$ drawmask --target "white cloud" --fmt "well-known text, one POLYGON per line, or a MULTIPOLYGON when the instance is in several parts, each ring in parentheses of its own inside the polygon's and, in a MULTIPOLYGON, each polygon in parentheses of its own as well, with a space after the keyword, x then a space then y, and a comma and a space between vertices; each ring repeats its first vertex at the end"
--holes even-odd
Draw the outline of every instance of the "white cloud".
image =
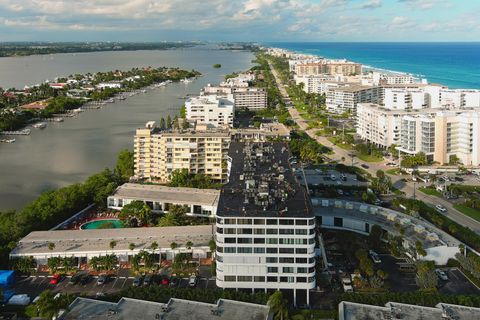
POLYGON ((380 8, 382 5, 382 0, 370 0, 361 4, 360 7, 362 9, 371 9, 380 8))

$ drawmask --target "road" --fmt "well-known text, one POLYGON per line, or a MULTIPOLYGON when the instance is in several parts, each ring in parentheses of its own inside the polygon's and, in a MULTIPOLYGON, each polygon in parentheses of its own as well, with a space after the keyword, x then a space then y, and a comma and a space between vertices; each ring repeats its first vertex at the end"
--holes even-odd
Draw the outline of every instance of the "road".
MULTIPOLYGON (((344 162, 349 165, 367 165, 369 169, 364 169, 374 176, 378 170, 384 170, 391 169, 391 167, 386 166, 385 162, 373 163, 368 163, 355 157, 352 159, 350 152, 335 145, 325 137, 316 135, 316 129, 308 129, 308 122, 301 116, 296 108, 292 105, 291 100, 284 86, 281 82, 277 72, 269 62, 270 68, 275 79, 277 86, 287 105, 290 115, 300 128, 305 131, 308 135, 319 143, 332 149, 334 153, 327 157, 338 162, 344 162)), ((395 175, 389 175, 395 187, 404 192, 406 197, 412 198, 415 194, 415 198, 423 201, 433 207, 439 204, 447 208, 447 212, 443 214, 450 219, 464 226, 468 227, 478 234, 480 234, 480 222, 456 210, 450 202, 440 197, 428 195, 415 189, 423 185, 419 183, 407 182, 403 181, 404 177, 395 175)))

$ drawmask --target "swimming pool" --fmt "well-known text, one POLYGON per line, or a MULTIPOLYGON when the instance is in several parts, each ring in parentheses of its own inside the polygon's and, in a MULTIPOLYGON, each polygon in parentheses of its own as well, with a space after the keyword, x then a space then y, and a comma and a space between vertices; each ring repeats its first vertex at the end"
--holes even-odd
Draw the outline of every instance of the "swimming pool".
POLYGON ((104 219, 100 220, 97 220, 88 222, 80 226, 80 229, 106 229, 121 228, 122 226, 120 220, 116 219, 104 219))

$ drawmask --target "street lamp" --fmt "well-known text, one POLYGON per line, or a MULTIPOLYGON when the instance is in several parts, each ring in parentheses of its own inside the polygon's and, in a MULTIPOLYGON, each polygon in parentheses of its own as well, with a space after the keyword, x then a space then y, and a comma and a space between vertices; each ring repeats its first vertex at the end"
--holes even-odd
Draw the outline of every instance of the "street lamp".
POLYGON ((414 181, 413 184, 413 200, 416 200, 416 181, 414 181))

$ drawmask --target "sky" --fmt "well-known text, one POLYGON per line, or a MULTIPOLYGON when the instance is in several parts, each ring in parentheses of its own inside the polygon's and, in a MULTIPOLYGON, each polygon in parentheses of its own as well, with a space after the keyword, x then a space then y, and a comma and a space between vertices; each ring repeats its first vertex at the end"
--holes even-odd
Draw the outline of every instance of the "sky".
POLYGON ((195 40, 218 41, 386 41, 480 41, 480 0, 0 0, 0 41, 150 41, 195 40))

